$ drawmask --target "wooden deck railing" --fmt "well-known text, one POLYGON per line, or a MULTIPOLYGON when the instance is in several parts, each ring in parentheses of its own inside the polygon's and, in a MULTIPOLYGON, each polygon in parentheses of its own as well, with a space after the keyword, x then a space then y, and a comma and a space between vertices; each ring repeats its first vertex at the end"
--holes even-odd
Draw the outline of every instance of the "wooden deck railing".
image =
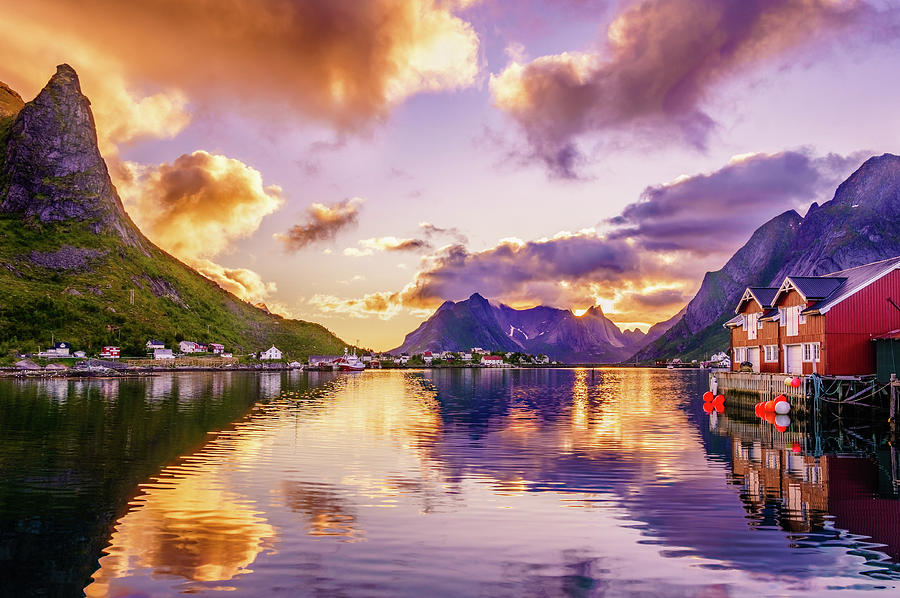
POLYGON ((713 388, 713 376, 717 380, 718 392, 731 391, 757 393, 765 400, 770 400, 782 394, 791 399, 798 399, 805 398, 806 381, 804 376, 799 376, 801 383, 797 388, 785 384, 786 374, 731 372, 725 372, 719 371, 710 373, 710 388, 713 388))

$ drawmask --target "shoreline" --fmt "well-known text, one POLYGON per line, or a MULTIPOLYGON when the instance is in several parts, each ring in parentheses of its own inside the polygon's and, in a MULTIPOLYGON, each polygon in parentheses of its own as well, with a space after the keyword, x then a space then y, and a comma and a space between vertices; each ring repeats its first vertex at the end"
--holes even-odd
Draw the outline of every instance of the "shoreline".
MULTIPOLYGON (((277 372, 296 371, 320 373, 358 373, 356 372, 341 372, 337 370, 322 370, 270 365, 263 366, 255 365, 225 367, 212 366, 208 367, 196 366, 168 367, 132 367, 120 369, 108 369, 80 370, 76 369, 60 370, 24 370, 7 367, 0 367, 0 378, 15 379, 100 379, 152 377, 157 374, 185 372, 229 372, 233 371, 252 372, 277 372)), ((711 368, 690 367, 670 368, 662 366, 643 364, 525 364, 521 365, 510 365, 501 367, 468 365, 409 366, 380 368, 367 368, 363 371, 387 371, 400 370, 404 371, 447 370, 483 370, 488 371, 538 369, 572 369, 631 368, 697 370, 702 370, 711 368)))

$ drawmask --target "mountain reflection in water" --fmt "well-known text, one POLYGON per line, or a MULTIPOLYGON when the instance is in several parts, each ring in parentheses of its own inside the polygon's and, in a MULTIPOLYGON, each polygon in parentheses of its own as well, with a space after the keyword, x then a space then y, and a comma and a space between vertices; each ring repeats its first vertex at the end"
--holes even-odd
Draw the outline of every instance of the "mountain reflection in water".
POLYGON ((50 594, 91 574, 88 596, 161 596, 229 590, 236 595, 380 596, 825 595, 832 593, 897 591, 900 519, 889 448, 877 429, 817 430, 799 420, 783 435, 734 406, 712 419, 700 410, 697 399, 706 386, 703 372, 625 369, 585 369, 381 371, 361 373, 183 374, 106 385, 105 390, 76 382, 53 384, 0 382, 3 461, 23 456, 22 472, 4 471, 0 486, 4 523, 16 523, 2 532, 1 564, 33 563, 8 579, 26 594, 50 594), (52 542, 68 535, 89 536, 87 555, 54 565, 54 584, 33 562, 39 551, 18 552, 43 537, 44 557, 55 556, 52 542), (44 446, 66 463, 25 455, 44 446), (20 522, 40 520, 37 531, 20 522))

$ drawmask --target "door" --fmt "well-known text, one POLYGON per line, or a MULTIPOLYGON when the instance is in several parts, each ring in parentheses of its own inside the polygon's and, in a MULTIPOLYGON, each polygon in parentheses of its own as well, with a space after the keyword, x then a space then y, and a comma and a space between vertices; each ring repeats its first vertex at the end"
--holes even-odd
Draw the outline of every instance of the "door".
POLYGON ((748 361, 752 363, 752 372, 760 372, 760 351, 759 347, 750 347, 748 350, 747 362, 748 361))
POLYGON ((785 369, 788 374, 802 374, 802 345, 785 345, 785 369))

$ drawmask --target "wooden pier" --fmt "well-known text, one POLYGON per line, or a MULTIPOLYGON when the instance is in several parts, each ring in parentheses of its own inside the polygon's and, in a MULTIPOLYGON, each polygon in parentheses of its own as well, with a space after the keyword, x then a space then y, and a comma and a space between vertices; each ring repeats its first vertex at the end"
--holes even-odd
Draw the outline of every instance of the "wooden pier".
POLYGON ((790 399, 801 399, 806 397, 806 376, 799 376, 801 383, 797 388, 785 384, 785 379, 795 377, 781 374, 719 371, 712 371, 710 375, 710 390, 716 385, 720 393, 727 391, 759 394, 761 400, 772 400, 780 395, 784 395, 790 399))
POLYGON ((795 410, 808 413, 811 407, 818 411, 824 403, 837 405, 839 414, 843 407, 848 405, 889 409, 890 422, 895 421, 900 404, 900 383, 894 374, 888 383, 879 382, 875 376, 833 376, 799 375, 721 371, 713 371, 709 375, 710 390, 727 395, 746 395, 754 401, 769 401, 782 394, 789 399, 795 410), (795 387, 784 383, 787 378, 800 380, 799 386, 795 387))

